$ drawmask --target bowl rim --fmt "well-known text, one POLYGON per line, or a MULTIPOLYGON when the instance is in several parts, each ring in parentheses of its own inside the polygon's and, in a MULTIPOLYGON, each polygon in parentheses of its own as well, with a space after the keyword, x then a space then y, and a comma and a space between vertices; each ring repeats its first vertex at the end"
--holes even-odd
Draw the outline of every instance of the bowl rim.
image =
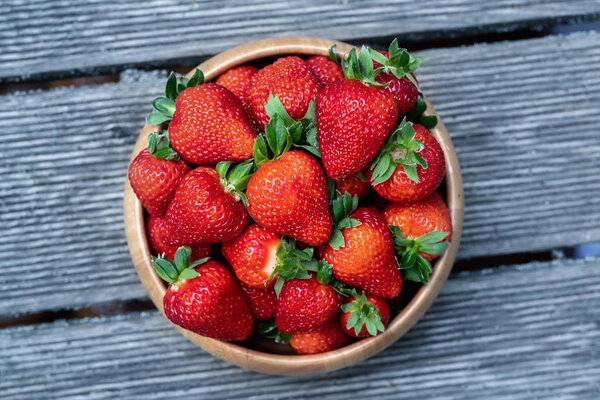
MULTIPOLYGON (((372 356, 395 342, 415 324, 431 305, 439 293, 451 270, 458 248, 462 230, 464 201, 462 179, 458 159, 451 140, 441 118, 435 111, 430 102, 425 98, 427 108, 424 115, 438 115, 438 125, 430 130, 443 148, 446 166, 446 202, 450 211, 453 228, 452 240, 445 254, 436 260, 429 283, 421 287, 410 301, 389 324, 385 332, 375 337, 360 340, 336 350, 313 355, 280 355, 247 348, 238 344, 204 337, 172 324, 185 337, 212 355, 238 366, 259 372, 278 375, 305 375, 330 371, 346 367, 372 356)), ((227 50, 203 62, 187 74, 188 79, 197 67, 204 72, 206 81, 212 80, 230 68, 262 58, 284 55, 320 55, 327 56, 330 46, 335 43, 339 55, 346 53, 354 46, 346 43, 322 38, 300 36, 265 39, 247 43, 227 50)), ((164 315, 162 300, 166 289, 162 281, 153 271, 145 228, 144 212, 126 177, 123 208, 126 236, 131 257, 138 275, 151 299, 160 312, 164 315)), ((147 136, 158 128, 146 123, 139 135, 131 154, 130 163, 147 144, 147 136)))

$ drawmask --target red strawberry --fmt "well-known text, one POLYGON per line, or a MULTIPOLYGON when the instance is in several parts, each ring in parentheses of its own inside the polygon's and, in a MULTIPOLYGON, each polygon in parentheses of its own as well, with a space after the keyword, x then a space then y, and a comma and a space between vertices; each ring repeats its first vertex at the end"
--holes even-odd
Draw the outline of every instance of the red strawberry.
MULTIPOLYGON (((407 76, 405 76, 399 79, 391 73, 382 72, 375 77, 376 82, 383 84, 388 84, 384 89, 393 95, 397 102, 399 113, 401 115, 408 113, 415 105, 417 101, 419 91, 417 87, 407 76)), ((389 59, 389 52, 385 51, 378 52, 385 56, 385 58, 389 59)), ((373 68, 378 68, 382 65, 376 61, 373 61, 373 68)), ((411 76, 414 81, 418 83, 413 73, 411 72, 411 76)))
POLYGON ((432 268, 429 262, 444 252, 452 238, 452 224, 448 208, 438 193, 434 192, 424 200, 412 203, 393 203, 387 206, 383 213, 383 217, 387 224, 391 226, 397 252, 400 257, 401 266, 404 270, 404 276, 408 279, 420 282, 427 282, 432 268))
POLYGON ((335 181, 336 185, 336 190, 341 194, 349 193, 352 196, 356 195, 358 197, 359 201, 363 199, 367 193, 370 187, 368 183, 364 181, 357 176, 353 175, 346 178, 339 179, 335 181))
POLYGON ((289 345, 299 354, 316 354, 334 350, 343 346, 351 340, 350 336, 346 335, 339 325, 337 318, 333 318, 323 325, 312 330, 293 333, 289 345))
POLYGON ((238 236, 249 222, 249 218, 243 203, 244 199, 242 191, 245 187, 246 176, 252 167, 251 161, 247 161, 238 165, 229 171, 230 163, 220 163, 217 167, 219 174, 215 169, 208 167, 199 167, 188 173, 179 186, 170 204, 166 214, 167 231, 163 239, 167 245, 177 245, 219 242, 231 240, 238 236), (224 187, 222 181, 226 181, 224 187))
MULTIPOLYGON (((152 254, 157 255, 164 254, 168 259, 173 259, 178 248, 177 246, 170 246, 165 244, 162 238, 165 233, 164 224, 164 218, 152 216, 148 216, 146 219, 146 228, 148 239, 152 254)), ((201 243, 190 247, 192 251, 191 256, 191 260, 194 261, 209 256, 211 252, 212 246, 210 243, 201 243)))
POLYGON ((246 298, 242 291, 237 285, 231 273, 222 265, 214 261, 201 260, 190 265, 190 258, 191 250, 187 247, 183 247, 176 253, 175 262, 161 257, 153 259, 153 265, 157 274, 170 284, 163 299, 164 312, 168 319, 175 324, 201 335, 217 339, 229 341, 238 341, 245 340, 250 334, 253 328, 254 319, 246 298))
POLYGON ((241 102, 236 96, 224 87, 214 84, 204 84, 183 90, 175 102, 175 111, 169 126, 169 132, 172 145, 186 160, 199 165, 214 165, 221 161, 241 161, 252 157, 252 149, 256 135, 250 124, 241 102))
POLYGON ((264 291, 267 287, 271 287, 276 282, 272 279, 268 284, 266 283, 278 264, 277 251, 281 237, 268 231, 264 228, 257 224, 251 224, 236 239, 222 244, 222 253, 232 267, 238 279, 246 285, 264 291))
POLYGON ((252 116, 252 111, 248 97, 247 92, 250 86, 252 76, 259 70, 253 66, 245 65, 239 67, 233 68, 220 75, 215 82, 220 85, 225 87, 238 97, 242 103, 250 119, 252 116))
POLYGON ((315 158, 301 151, 294 150, 286 152, 279 159, 262 163, 258 161, 259 168, 249 181, 246 193, 249 203, 248 210, 251 216, 260 224, 272 232, 288 236, 312 245, 319 245, 324 243, 328 240, 332 228, 328 205, 328 192, 326 179, 321 167, 315 158))
POLYGON ((152 133, 149 138, 149 146, 153 154, 147 149, 142 150, 130 164, 128 174, 128 178, 133 191, 149 214, 156 216, 163 216, 180 182, 190 169, 189 165, 178 156, 173 150, 169 148, 168 136, 152 133))
POLYGON ((354 292, 352 297, 348 297, 341 307, 342 312, 340 318, 341 327, 347 335, 355 337, 364 337, 375 336, 380 332, 384 332, 389 321, 390 313, 390 308, 387 300, 376 296, 359 292, 354 292))
POLYGON ((266 66, 257 72, 252 78, 250 87, 247 93, 252 109, 254 119, 258 125, 259 130, 264 130, 264 125, 270 120, 264 107, 270 94, 278 96, 290 116, 295 120, 302 118, 307 112, 309 104, 317 95, 320 83, 312 71, 300 57, 291 56, 277 59, 273 64, 266 66))
POLYGON ((316 76, 322 84, 326 84, 338 80, 344 80, 344 74, 341 68, 336 62, 325 56, 313 56, 306 60, 306 63, 316 76))
POLYGON ((274 318, 277 304, 277 298, 275 292, 272 288, 266 289, 268 290, 254 288, 244 284, 243 282, 240 282, 240 286, 248 298, 250 306, 256 320, 259 321, 263 321, 274 318))
POLYGON ((341 295, 330 286, 318 282, 314 274, 311 273, 309 279, 297 279, 286 280, 281 290, 277 307, 275 321, 278 329, 284 332, 295 332, 317 328, 336 315, 341 304, 341 295))
POLYGON ((355 80, 339 80, 328 85, 320 91, 316 104, 316 112, 318 132, 318 142, 325 171, 333 179, 339 179, 358 173, 366 167, 386 141, 398 119, 398 111, 396 102, 390 93, 377 86, 368 49, 363 46, 359 63, 355 49, 351 50, 348 59, 343 65, 346 78, 355 80))
POLYGON ((396 202, 412 202, 421 200, 429 196, 439 185, 443 179, 445 172, 445 165, 444 154, 440 145, 427 129, 420 125, 408 123, 404 119, 399 127, 392 135, 370 167, 365 171, 365 175, 377 193, 388 200, 396 202))
POLYGON ((335 249, 328 244, 321 248, 321 258, 332 265, 333 273, 336 279, 353 286, 358 287, 374 295, 385 298, 392 298, 400 293, 402 286, 402 278, 395 259, 394 249, 391 235, 388 228, 383 220, 376 212, 369 208, 359 208, 350 215, 349 219, 357 221, 361 224, 340 230, 343 236, 343 246, 335 249))

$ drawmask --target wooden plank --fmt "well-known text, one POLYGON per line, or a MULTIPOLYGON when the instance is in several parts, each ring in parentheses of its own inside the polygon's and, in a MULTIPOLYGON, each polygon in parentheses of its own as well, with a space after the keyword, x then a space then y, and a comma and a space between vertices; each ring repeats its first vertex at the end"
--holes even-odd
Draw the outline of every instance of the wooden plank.
POLYGON ((117 70, 124 66, 171 65, 177 59, 189 65, 205 57, 249 40, 275 36, 298 35, 312 35, 348 40, 398 35, 403 40, 414 40, 454 37, 478 32, 505 31, 560 22, 596 19, 600 18, 600 3, 596 0, 551 0, 506 0, 491 2, 472 0, 433 0, 418 6, 405 0, 377 0, 366 3, 359 1, 315 0, 300 2, 289 1, 237 0, 224 2, 220 0, 197 1, 138 0, 123 2, 117 0, 97 1, 58 0, 39 2, 20 0, 4 0, 0 6, 0 79, 13 80, 117 70))
POLYGON ((433 306, 413 330, 388 349, 371 359, 344 370, 311 377, 274 377, 242 370, 210 356, 183 338, 156 312, 5 329, 0 336, 0 374, 0 395, 3 399, 44 398, 128 399, 203 398, 219 399, 240 398, 264 399, 329 398, 333 399, 362 398, 395 399, 410 398, 463 399, 535 399, 540 398, 594 400, 600 397, 600 332, 596 310, 600 307, 600 258, 534 264, 459 274, 452 277, 433 306))
MULTIPOLYGON (((600 149, 600 34, 590 33, 514 42, 427 51, 420 77, 424 90, 443 117, 456 146, 463 169, 466 203, 464 231, 459 257, 464 258, 557 248, 600 240, 600 159, 597 155, 600 149)), ((126 82, 94 86, 1 96, 0 127, 6 141, 0 152, 0 200, 2 205, 0 247, 0 315, 79 306, 146 296, 129 260, 122 223, 122 190, 129 153, 153 97, 160 93, 163 82, 152 73, 146 82, 132 82, 132 77, 146 77, 132 72, 126 82), (28 272, 24 275, 22 261, 27 259, 28 272)))

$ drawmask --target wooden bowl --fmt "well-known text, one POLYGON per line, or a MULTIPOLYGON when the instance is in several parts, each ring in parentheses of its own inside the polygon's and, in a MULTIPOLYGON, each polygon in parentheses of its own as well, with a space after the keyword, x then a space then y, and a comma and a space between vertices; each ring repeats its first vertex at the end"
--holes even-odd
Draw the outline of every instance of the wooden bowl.
MULTIPOLYGON (((414 297, 390 323, 385 332, 375 337, 361 340, 334 351, 315 355, 286 355, 274 345, 269 353, 252 349, 239 344, 225 342, 201 336, 175 326, 188 339, 212 355, 244 368, 270 374, 285 375, 304 375, 325 372, 347 367, 374 355, 393 343, 412 327, 430 306, 440 291, 452 267, 459 244, 463 220, 463 189, 459 163, 451 141, 439 115, 438 124, 431 132, 439 142, 445 154, 447 203, 450 210, 453 226, 452 242, 444 255, 435 262, 430 282, 420 288, 414 297)), ((281 37, 252 42, 228 50, 209 59, 197 67, 203 71, 207 81, 212 80, 230 68, 263 58, 284 55, 327 55, 331 45, 336 42, 338 53, 347 53, 352 47, 348 44, 327 39, 308 37, 281 37)), ((124 194, 124 215, 126 234, 132 260, 142 282, 155 305, 163 313, 163 298, 166 288, 162 280, 154 273, 146 235, 143 209, 127 179, 124 194)), ((131 155, 131 161, 147 144, 147 136, 158 127, 146 124, 140 134, 131 155)), ((437 115, 428 100, 425 115, 437 115)))

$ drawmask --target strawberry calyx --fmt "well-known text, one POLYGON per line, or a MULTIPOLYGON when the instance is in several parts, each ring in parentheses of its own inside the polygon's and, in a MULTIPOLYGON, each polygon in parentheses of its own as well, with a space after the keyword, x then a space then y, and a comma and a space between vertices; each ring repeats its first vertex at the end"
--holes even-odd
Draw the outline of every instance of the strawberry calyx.
POLYGON ((265 284, 276 278, 278 279, 273 287, 278 298, 285 280, 296 279, 310 279, 311 275, 308 269, 313 267, 310 264, 314 256, 314 248, 308 247, 303 250, 297 249, 295 239, 283 237, 282 238, 276 250, 277 263, 273 271, 265 283, 265 284))
POLYGON ((376 306, 369 302, 364 292, 358 293, 354 288, 351 293, 355 300, 342 305, 341 308, 342 312, 350 313, 346 327, 348 330, 353 329, 357 337, 365 324, 369 334, 372 336, 376 336, 379 332, 385 332, 385 327, 382 322, 381 314, 376 306))
POLYGON ((286 333, 279 330, 276 325, 274 319, 260 322, 257 330, 258 334, 266 338, 273 339, 276 343, 283 344, 288 344, 292 337, 292 333, 286 333))
POLYGON ((398 263, 405 279, 417 282, 425 283, 429 283, 429 277, 432 271, 432 264, 420 254, 425 253, 439 255, 444 253, 450 244, 444 240, 450 233, 436 230, 416 238, 404 238, 402 230, 398 227, 394 225, 388 225, 393 238, 396 255, 399 257, 398 263))
POLYGON ((424 169, 428 167, 426 161, 417 153, 425 149, 423 143, 415 138, 416 133, 412 124, 407 121, 405 117, 397 128, 393 131, 388 140, 375 158, 371 163, 369 168, 372 170, 371 183, 377 185, 388 180, 393 174, 397 165, 401 165, 409 179, 418 183, 419 179, 416 166, 419 165, 424 169))
POLYGON ((197 69, 189 80, 185 77, 177 78, 175 74, 171 72, 167 80, 165 87, 165 97, 157 97, 153 102, 153 111, 147 116, 147 122, 152 125, 159 125, 170 121, 175 111, 175 101, 179 94, 184 90, 204 83, 204 76, 202 71, 197 69))
POLYGON ((406 77, 414 84, 417 89, 419 88, 418 84, 412 75, 423 61, 424 57, 422 56, 412 57, 405 48, 400 48, 398 45, 398 40, 394 39, 388 48, 389 58, 374 49, 369 49, 369 53, 373 60, 379 63, 380 65, 375 71, 375 75, 382 72, 394 75, 396 78, 401 79, 406 77))
POLYGON ((247 207, 249 204, 246 196, 244 192, 246 190, 248 182, 253 175, 252 171, 254 166, 252 158, 236 164, 234 162, 228 161, 219 162, 215 168, 220 178, 220 182, 226 191, 230 193, 239 200, 247 207))
MULTIPOLYGON (((348 80, 354 80, 373 86, 382 87, 386 87, 389 83, 384 84, 374 81, 381 69, 373 69, 373 59, 370 53, 370 49, 363 45, 358 54, 356 48, 352 48, 349 53, 342 58, 340 64, 345 77, 348 80)), ((336 49, 332 46, 330 49, 330 54, 334 54, 336 49)))
POLYGON ((173 260, 168 258, 163 254, 157 257, 152 256, 152 264, 158 276, 173 286, 178 286, 186 279, 192 279, 200 275, 194 268, 208 261, 209 257, 203 258, 191 263, 191 257, 192 251, 189 246, 183 246, 178 248, 173 260))
POLYGON ((180 155, 171 147, 169 139, 167 130, 163 130, 163 131, 159 133, 155 132, 151 133, 148 137, 148 150, 151 155, 158 159, 162 159, 166 160, 175 161, 180 160, 180 155))
POLYGON ((426 103, 421 92, 419 92, 417 100, 414 107, 406 114, 406 119, 411 122, 421 125, 428 129, 431 129, 436 126, 438 121, 437 116, 433 115, 422 115, 425 111, 427 107, 426 103))
POLYGON ((342 195, 338 192, 336 197, 332 202, 333 229, 328 244, 335 250, 337 250, 345 245, 343 235, 341 230, 355 227, 361 225, 360 221, 348 217, 358 206, 358 196, 352 196, 347 192, 342 195))

